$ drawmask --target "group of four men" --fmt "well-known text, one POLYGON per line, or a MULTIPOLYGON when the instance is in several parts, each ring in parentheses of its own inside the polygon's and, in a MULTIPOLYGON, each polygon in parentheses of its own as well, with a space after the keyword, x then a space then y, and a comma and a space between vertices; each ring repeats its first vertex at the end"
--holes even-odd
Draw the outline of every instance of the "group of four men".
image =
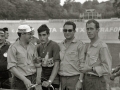
POLYGON ((76 26, 75 22, 67 21, 63 26, 63 32, 65 37, 64 41, 58 44, 55 42, 51 40, 49 40, 50 32, 49 28, 44 24, 40 26, 37 30, 40 42, 42 43, 36 46, 31 43, 30 42, 32 38, 32 35, 30 26, 26 25, 20 25, 18 28, 18 32, 19 40, 18 40, 9 47, 7 54, 7 59, 8 67, 7 65, 8 70, 12 73, 13 77, 12 84, 12 88, 17 89, 25 90, 30 87, 31 87, 31 85, 36 83, 41 84, 35 89, 39 90, 43 89, 44 90, 52 90, 52 88, 47 88, 51 86, 51 85, 57 90, 61 87, 61 90, 82 90, 80 89, 87 90, 106 90, 106 82, 105 77, 111 73, 112 63, 112 59, 110 53, 106 44, 101 40, 100 39, 98 35, 99 31, 99 23, 95 20, 89 20, 86 24, 86 31, 88 36, 91 41, 90 43, 86 45, 82 41, 75 38, 76 26))

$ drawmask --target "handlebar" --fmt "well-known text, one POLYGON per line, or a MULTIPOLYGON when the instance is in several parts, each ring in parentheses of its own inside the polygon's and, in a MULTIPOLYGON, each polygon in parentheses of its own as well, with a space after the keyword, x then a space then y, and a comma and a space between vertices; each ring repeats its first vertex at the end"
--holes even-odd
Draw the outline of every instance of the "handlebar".
MULTIPOLYGON (((41 85, 41 83, 39 84, 33 84, 27 89, 30 90, 32 88, 34 88, 39 85, 41 85)), ((51 84, 50 87, 54 90, 54 88, 51 84)), ((49 88, 49 87, 48 86, 48 88, 49 88)))

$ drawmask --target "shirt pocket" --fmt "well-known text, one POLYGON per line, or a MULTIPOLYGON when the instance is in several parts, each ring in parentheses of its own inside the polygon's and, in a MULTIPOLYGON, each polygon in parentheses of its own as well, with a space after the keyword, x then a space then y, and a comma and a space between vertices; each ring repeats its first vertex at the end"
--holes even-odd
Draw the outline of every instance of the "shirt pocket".
POLYGON ((17 63, 18 65, 22 64, 26 64, 25 56, 21 54, 17 55, 17 63))
POLYGON ((97 62, 98 58, 97 56, 90 56, 89 59, 89 64, 92 65, 97 62))
POLYGON ((69 56, 70 60, 75 60, 77 57, 77 52, 76 51, 72 51, 68 53, 68 58, 69 56))

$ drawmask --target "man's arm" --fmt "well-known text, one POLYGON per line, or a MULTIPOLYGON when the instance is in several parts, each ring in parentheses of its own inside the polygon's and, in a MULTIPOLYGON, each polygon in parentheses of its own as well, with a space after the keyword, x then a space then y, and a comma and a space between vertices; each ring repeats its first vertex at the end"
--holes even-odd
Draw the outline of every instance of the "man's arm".
POLYGON ((42 85, 46 87, 48 87, 54 80, 57 74, 59 69, 60 59, 60 54, 59 56, 60 49, 58 45, 59 44, 54 44, 53 47, 53 56, 54 66, 51 74, 49 78, 48 82, 43 82, 43 84, 42 85))
POLYGON ((16 48, 12 47, 11 46, 8 50, 8 55, 7 60, 8 64, 8 68, 12 73, 13 74, 18 78, 24 82, 27 88, 28 87, 31 85, 31 82, 17 70, 16 65, 17 67, 17 63, 16 52, 16 48))
POLYGON ((60 46, 59 48, 58 44, 54 44, 53 49, 53 54, 54 66, 50 77, 49 78, 49 79, 52 83, 57 74, 59 69, 60 60, 60 56, 59 51, 60 53, 60 46))
MULTIPOLYGON (((85 58, 85 44, 81 43, 78 48, 78 52, 80 63, 80 67, 83 67, 85 62, 84 60, 85 58)), ((82 88, 83 76, 85 75, 82 73, 80 73, 80 76, 78 81, 76 85, 76 90, 78 90, 82 88)))
POLYGON ((100 64, 102 65, 96 66, 95 65, 94 69, 99 76, 102 76, 104 74, 110 74, 112 69, 112 58, 109 51, 107 47, 102 47, 100 50, 100 59, 102 63, 100 64))
POLYGON ((16 67, 12 67, 10 70, 12 73, 13 74, 18 78, 23 81, 27 88, 31 86, 31 81, 28 79, 17 70, 16 67))
MULTIPOLYGON (((83 67, 85 62, 85 44, 81 43, 78 48, 79 57, 80 63, 80 67, 83 67)), ((80 73, 80 75, 79 80, 83 80, 83 78, 84 74, 82 73, 80 73)))
POLYGON ((57 74, 59 69, 59 61, 56 61, 54 65, 54 67, 52 71, 51 75, 49 79, 52 83, 57 74))

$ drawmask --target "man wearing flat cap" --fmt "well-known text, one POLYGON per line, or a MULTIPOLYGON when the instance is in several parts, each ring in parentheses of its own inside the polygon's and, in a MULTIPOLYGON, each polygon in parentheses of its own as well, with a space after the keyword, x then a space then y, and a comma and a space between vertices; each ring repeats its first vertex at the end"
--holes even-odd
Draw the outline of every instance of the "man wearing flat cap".
POLYGON ((9 71, 7 69, 7 51, 9 47, 9 45, 5 43, 5 33, 3 29, 1 27, 0 29, 0 88, 9 89, 10 89, 10 84, 9 79, 11 75, 9 71))
POLYGON ((36 69, 34 65, 33 61, 37 55, 36 52, 35 47, 36 46, 31 43, 30 43, 32 36, 32 32, 30 31, 32 31, 29 25, 20 25, 18 28, 18 33, 17 33, 19 37, 19 40, 18 40, 10 46, 9 50, 8 51, 8 58, 7 56, 8 62, 8 66, 7 68, 11 71, 13 75, 13 79, 12 88, 14 89, 27 90, 34 82, 35 84, 36 73, 36 69))

